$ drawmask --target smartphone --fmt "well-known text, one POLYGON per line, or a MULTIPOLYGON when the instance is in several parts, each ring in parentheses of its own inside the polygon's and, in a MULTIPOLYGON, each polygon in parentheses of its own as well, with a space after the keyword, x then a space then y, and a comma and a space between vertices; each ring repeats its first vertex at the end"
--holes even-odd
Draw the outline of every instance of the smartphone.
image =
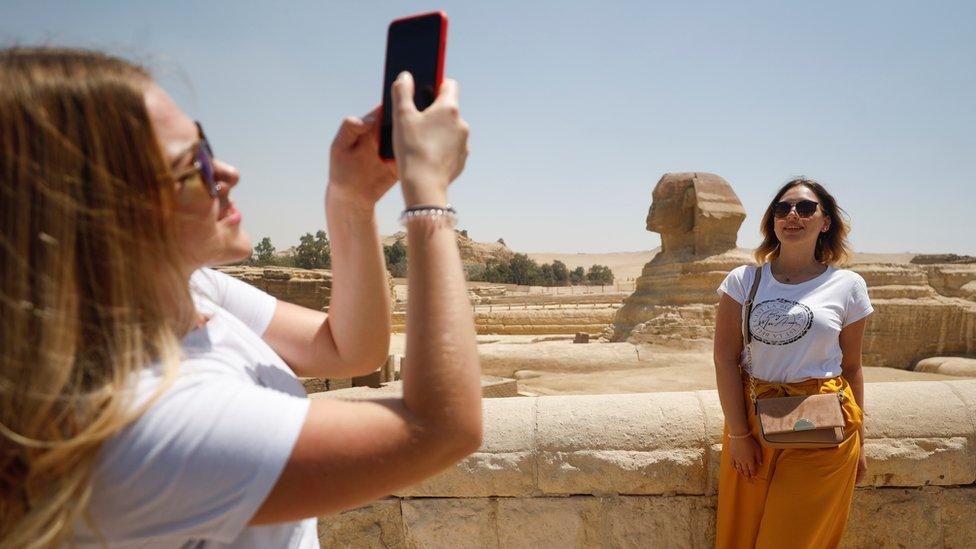
POLYGON ((388 30, 384 77, 379 153, 384 160, 394 160, 392 136, 392 127, 393 123, 391 89, 392 83, 401 72, 408 71, 412 74, 415 84, 414 100, 418 110, 424 110, 434 102, 442 81, 447 31, 447 16, 443 11, 437 11, 396 19, 390 25, 388 30))

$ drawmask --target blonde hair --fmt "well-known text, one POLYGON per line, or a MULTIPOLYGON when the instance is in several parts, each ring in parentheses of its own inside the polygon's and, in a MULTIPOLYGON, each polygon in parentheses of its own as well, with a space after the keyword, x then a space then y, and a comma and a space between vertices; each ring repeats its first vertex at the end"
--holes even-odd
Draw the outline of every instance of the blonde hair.
POLYGON ((755 261, 761 265, 778 257, 780 249, 780 240, 775 236, 773 208, 786 192, 792 188, 801 185, 810 189, 817 197, 823 212, 830 220, 828 230, 819 236, 815 249, 815 258, 818 262, 829 265, 842 265, 848 261, 852 253, 848 238, 850 227, 846 212, 838 206, 835 198, 817 181, 802 176, 791 180, 781 187, 770 202, 762 218, 760 228, 763 239, 754 252, 755 261))
POLYGON ((86 519, 95 458, 102 443, 134 419, 149 403, 133 409, 133 375, 153 361, 162 361, 171 381, 179 359, 179 337, 190 328, 194 313, 177 245, 172 180, 145 106, 144 91, 151 80, 146 70, 117 58, 91 51, 42 48, 0 50, 0 537, 7 546, 28 547, 59 545, 70 540, 77 520, 86 519))

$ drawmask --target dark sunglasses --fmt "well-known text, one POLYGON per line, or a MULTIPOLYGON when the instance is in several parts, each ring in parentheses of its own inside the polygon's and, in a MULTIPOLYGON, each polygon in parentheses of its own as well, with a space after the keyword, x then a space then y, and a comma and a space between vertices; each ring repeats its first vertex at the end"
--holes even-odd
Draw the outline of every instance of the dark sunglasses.
POLYGON ((786 201, 782 201, 776 202, 773 206, 773 214, 775 218, 780 219, 785 218, 794 209, 799 217, 804 218, 809 218, 817 212, 819 206, 818 202, 810 200, 802 200, 795 203, 791 203, 786 201))
POLYGON ((176 177, 176 181, 182 181, 198 173, 205 184, 209 194, 213 197, 217 197, 219 192, 219 185, 215 178, 214 157, 212 149, 199 122, 195 122, 198 132, 199 139, 193 148, 193 159, 191 167, 186 170, 176 177))

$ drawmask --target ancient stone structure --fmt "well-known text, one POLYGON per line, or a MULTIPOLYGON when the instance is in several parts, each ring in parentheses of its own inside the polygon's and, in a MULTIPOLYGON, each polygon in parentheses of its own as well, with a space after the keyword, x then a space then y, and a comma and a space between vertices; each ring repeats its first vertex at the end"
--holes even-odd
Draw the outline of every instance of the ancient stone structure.
MULTIPOLYGON (((484 402, 484 441, 480 450, 438 476, 401 491, 392 498, 320 520, 319 531, 323 546, 452 547, 709 547, 714 545, 715 498, 723 418, 716 391, 699 392, 491 399, 484 402)), ((856 493, 844 547, 970 547, 976 536, 976 380, 941 382, 874 383, 866 385, 866 399, 871 405, 866 424, 868 475, 856 493)))
POLYGON ((748 253, 736 248, 737 232, 745 217, 745 211, 729 183, 717 175, 697 172, 665 174, 656 185, 646 223, 647 230, 660 233, 662 241, 661 251, 646 265, 636 283, 636 290, 617 313, 607 336, 614 341, 628 340, 637 343, 659 343, 685 345, 697 343, 707 344, 713 334, 714 306, 719 301, 715 290, 731 268, 753 261, 748 253))
POLYGON ((955 376, 976 378, 976 359, 972 358, 954 357, 932 357, 919 361, 914 370, 920 372, 929 372, 955 376))
POLYGON ((959 255, 958 254, 920 254, 911 259, 911 263, 924 265, 935 264, 976 264, 976 257, 964 255, 959 255))
MULTIPOLYGON (((514 335, 574 334, 578 332, 585 332, 593 334, 600 334, 610 322, 618 310, 616 306, 604 305, 600 306, 588 304, 575 308, 571 306, 560 306, 524 308, 520 306, 479 307, 473 312, 477 334, 514 335)), ((393 332, 402 333, 406 331, 406 312, 395 311, 392 318, 393 332)))
POLYGON ((235 266, 217 268, 222 272, 246 282, 272 295, 281 300, 317 310, 327 310, 331 295, 332 279, 331 271, 318 269, 313 270, 279 267, 256 267, 235 266))
POLYGON ((865 278, 875 312, 869 320, 865 334, 863 352, 865 365, 910 369, 921 359, 938 355, 976 355, 976 302, 965 289, 976 289, 976 265, 904 265, 855 265, 851 268, 865 278))

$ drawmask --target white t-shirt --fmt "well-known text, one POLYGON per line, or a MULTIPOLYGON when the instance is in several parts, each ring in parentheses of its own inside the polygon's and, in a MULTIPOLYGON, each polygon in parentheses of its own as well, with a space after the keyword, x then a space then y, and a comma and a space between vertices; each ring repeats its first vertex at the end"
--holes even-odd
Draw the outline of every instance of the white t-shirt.
MULTIPOLYGON (((93 480, 91 513, 110 547, 169 548, 319 548, 316 519, 250 528, 247 524, 275 484, 293 448, 310 406, 302 386, 288 366, 260 337, 270 322, 276 306, 275 298, 243 282, 213 270, 205 269, 195 272, 190 281, 198 310, 210 318, 206 325, 189 333, 183 340, 184 357, 178 379, 138 420, 102 445, 93 480)), ((137 400, 144 402, 160 384, 162 372, 158 364, 143 370, 135 385, 137 400)), ((77 527, 75 544, 81 547, 102 547, 83 521, 77 527)))
MULTIPOLYGON (((841 375, 842 353, 839 342, 839 334, 843 328, 873 313, 865 281, 857 273, 828 266, 825 272, 811 280, 798 284, 782 284, 771 275, 769 262, 762 267, 762 274, 749 321, 752 334, 752 375, 762 380, 791 383, 814 378, 831 378, 841 375)), ((718 289, 742 305, 747 299, 754 280, 755 267, 740 266, 729 273, 718 289)), ((742 361, 747 356, 743 348, 742 361)))

